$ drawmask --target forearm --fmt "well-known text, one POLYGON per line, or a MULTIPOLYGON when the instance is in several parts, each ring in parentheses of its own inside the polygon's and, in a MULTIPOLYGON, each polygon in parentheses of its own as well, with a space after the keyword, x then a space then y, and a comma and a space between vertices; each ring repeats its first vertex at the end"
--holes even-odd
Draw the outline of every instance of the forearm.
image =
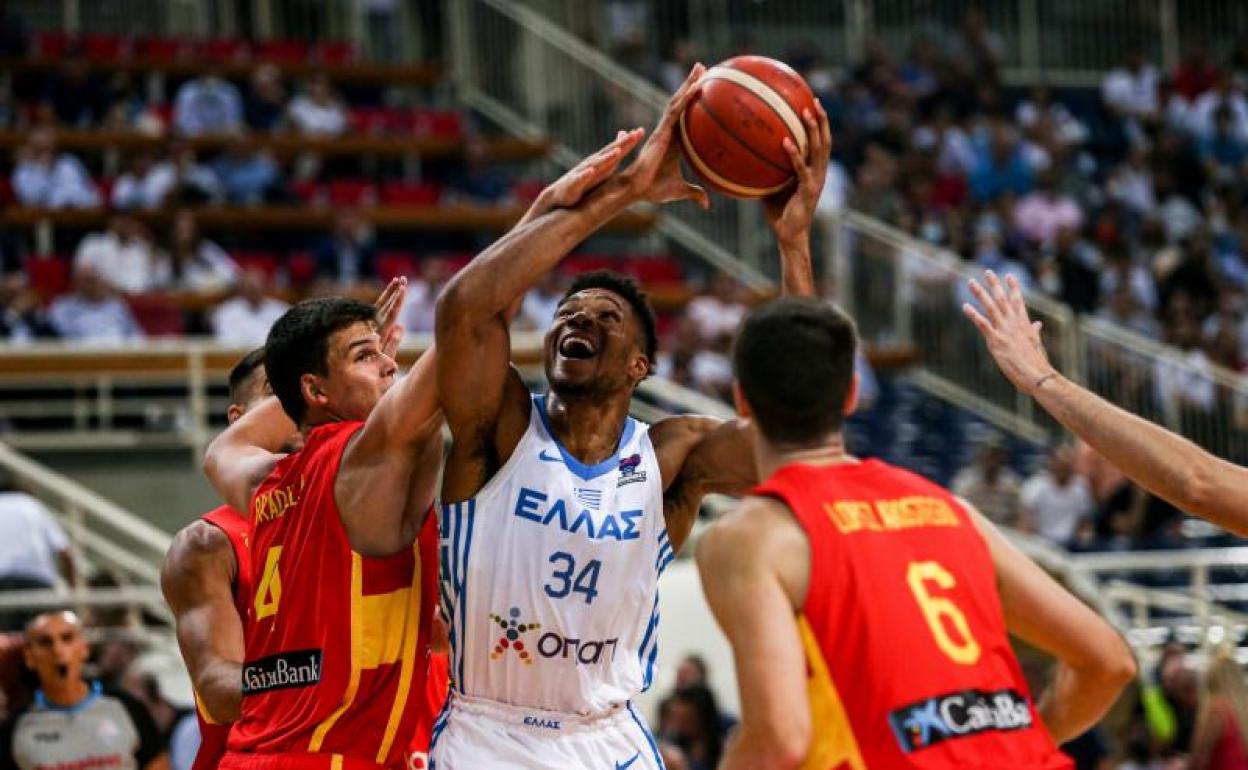
POLYGON ((475 258, 450 281, 439 302, 439 317, 449 317, 474 325, 502 314, 577 245, 639 198, 622 177, 614 177, 602 185, 575 208, 550 211, 512 230, 475 258))
POLYGON ((807 231, 801 238, 787 243, 783 242, 779 243, 782 273, 782 294, 789 296, 814 296, 816 292, 813 272, 809 235, 807 231))
POLYGON ((1053 682, 1038 699, 1037 708, 1043 723, 1057 744, 1064 743, 1077 737, 1095 725, 1117 699, 1123 687, 1122 680, 1098 671, 1081 671, 1059 661, 1053 682))
POLYGON ((208 452, 210 456, 215 449, 236 446, 253 447, 275 454, 280 453, 298 428, 284 411, 278 399, 274 396, 269 396, 257 405, 231 426, 209 445, 208 452))
POLYGON ((221 659, 214 659, 210 661, 204 661, 192 675, 195 692, 203 708, 214 722, 225 723, 236 721, 240 713, 242 693, 242 663, 221 659))
POLYGON ((767 740, 765 737, 743 727, 730 737, 718 770, 789 770, 800 766, 803 759, 786 750, 780 742, 767 740))
POLYGON ((1225 484, 1228 478, 1241 474, 1242 470, 1209 454, 1188 440, 1124 410, 1071 382, 1059 374, 1033 390, 1032 396, 1060 422, 1139 485, 1183 510, 1202 517, 1238 534, 1248 534, 1248 492, 1236 491, 1234 484, 1225 484))

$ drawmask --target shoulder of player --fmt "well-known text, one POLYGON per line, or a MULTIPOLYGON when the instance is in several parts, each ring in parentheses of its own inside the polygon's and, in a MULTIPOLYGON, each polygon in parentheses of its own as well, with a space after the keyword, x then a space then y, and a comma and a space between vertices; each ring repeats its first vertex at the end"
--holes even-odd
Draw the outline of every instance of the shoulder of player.
POLYGON ((161 582, 166 593, 198 582, 214 574, 219 574, 228 579, 236 568, 234 551, 228 535, 219 527, 203 519, 197 519, 184 527, 174 535, 162 565, 161 582))
POLYGON ((714 569, 718 564, 731 565, 734 569, 745 563, 755 561, 765 563, 782 556, 794 548, 806 548, 805 535, 786 506, 775 498, 752 496, 742 500, 740 504, 711 524, 698 540, 695 555, 700 566, 714 569))
POLYGON ((686 461, 701 442, 725 422, 717 418, 693 415, 678 415, 660 420, 650 426, 648 433, 666 480, 682 472, 686 461))

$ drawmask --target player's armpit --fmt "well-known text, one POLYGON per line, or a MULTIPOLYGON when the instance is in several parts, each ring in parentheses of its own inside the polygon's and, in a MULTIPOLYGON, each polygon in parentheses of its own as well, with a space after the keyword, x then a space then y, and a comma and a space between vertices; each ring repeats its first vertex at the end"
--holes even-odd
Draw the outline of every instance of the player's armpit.
POLYGON ((177 640, 196 693, 208 716, 217 723, 230 722, 237 718, 241 704, 242 664, 244 657, 244 635, 242 621, 234 604, 233 585, 237 564, 227 534, 207 522, 197 521, 184 528, 174 538, 161 568, 161 590, 174 615, 177 640))
MULTIPOLYGON (((806 662, 795 614, 795 594, 805 588, 785 584, 793 581, 776 570, 777 565, 802 563, 801 548, 807 548, 800 532, 784 528, 798 526, 775 501, 753 498, 709 528, 697 545, 696 556, 704 593, 716 619, 732 646, 742 707, 741 724, 723 759, 721 770, 797 768, 806 756, 813 734, 806 686, 806 662)), ((809 551, 805 555, 807 576, 809 571, 809 551)))
POLYGON ((667 528, 673 546, 678 552, 689 535, 703 498, 708 494, 745 495, 758 482, 747 424, 739 420, 727 420, 698 416, 678 416, 661 420, 650 429, 664 483, 664 510, 667 528))
POLYGON ((983 516, 972 510, 973 520, 985 539, 993 559, 1007 629, 1013 634, 1057 659, 1059 664, 1053 683, 1037 700, 1041 717, 1055 740, 1061 743, 1076 737, 1098 722, 1136 673, 1136 664, 1130 649, 1119 633, 1105 620, 1063 588, 1044 571, 1016 548, 983 516))

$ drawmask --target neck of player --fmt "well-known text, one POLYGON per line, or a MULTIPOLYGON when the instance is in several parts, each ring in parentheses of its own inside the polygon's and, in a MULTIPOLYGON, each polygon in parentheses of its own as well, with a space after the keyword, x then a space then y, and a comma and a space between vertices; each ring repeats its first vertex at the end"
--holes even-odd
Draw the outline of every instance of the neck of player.
POLYGON ((43 682, 41 687, 44 697, 50 705, 61 707, 72 707, 86 698, 90 693, 90 685, 81 678, 69 679, 59 677, 53 681, 43 682))
POLYGON ((571 455, 587 465, 594 465, 615 454, 628 414, 631 397, 615 398, 581 398, 559 395, 550 390, 546 397, 547 412, 552 431, 559 442, 571 455))
POLYGON ((842 432, 837 432, 809 446, 796 446, 773 443, 760 434, 754 445, 754 458, 760 481, 769 478, 786 465, 799 464, 817 466, 828 466, 860 463, 859 459, 848 453, 842 432))

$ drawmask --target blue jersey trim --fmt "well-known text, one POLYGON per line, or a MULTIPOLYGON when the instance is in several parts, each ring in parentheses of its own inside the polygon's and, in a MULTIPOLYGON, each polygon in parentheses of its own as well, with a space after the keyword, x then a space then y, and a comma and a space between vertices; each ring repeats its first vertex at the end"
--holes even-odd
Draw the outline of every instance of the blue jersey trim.
POLYGON ((73 714, 86 709, 102 696, 102 684, 98 681, 93 681, 90 686, 90 693, 77 703, 67 706, 63 706, 51 703, 47 699, 42 689, 37 690, 34 697, 37 707, 41 710, 73 714))
MULTIPOLYGON (((467 528, 463 552, 461 572, 460 605, 460 619, 461 629, 466 642, 466 612, 467 600, 466 595, 468 562, 472 540, 475 517, 475 499, 467 501, 467 528)), ((461 691, 465 691, 464 677, 465 659, 463 649, 459 656, 459 680, 461 691)))
POLYGON ((557 447, 567 468, 578 477, 587 481, 597 478, 617 468, 620 450, 630 442, 636 430, 636 422, 632 417, 627 418, 615 451, 611 456, 592 466, 583 463, 566 450, 555 435, 550 423, 547 411, 545 394, 533 396, 544 430, 557 447))
POLYGON ((628 701, 627 708, 631 717, 641 731, 649 746, 655 762, 655 767, 659 770, 665 770, 665 766, 657 745, 651 732, 636 712, 634 707, 631 701, 628 701))

